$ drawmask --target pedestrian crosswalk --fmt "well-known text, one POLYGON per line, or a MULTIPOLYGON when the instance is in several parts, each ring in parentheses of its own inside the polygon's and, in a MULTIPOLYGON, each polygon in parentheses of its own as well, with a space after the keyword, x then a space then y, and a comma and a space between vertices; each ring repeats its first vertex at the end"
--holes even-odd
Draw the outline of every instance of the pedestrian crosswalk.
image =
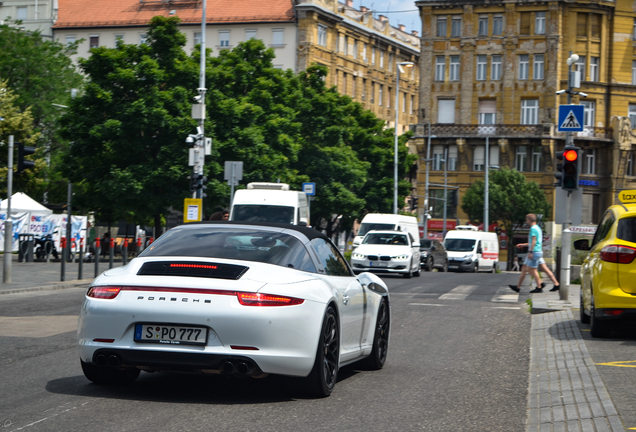
POLYGON ((495 303, 511 304, 518 303, 520 294, 512 291, 507 286, 501 287, 470 285, 458 285, 445 293, 433 292, 391 292, 391 296, 396 296, 400 297, 407 296, 414 300, 425 299, 427 302, 431 300, 439 300, 444 302, 435 304, 429 303, 410 303, 414 305, 421 305, 442 306, 448 302, 448 304, 458 301, 464 301, 473 299, 495 303))

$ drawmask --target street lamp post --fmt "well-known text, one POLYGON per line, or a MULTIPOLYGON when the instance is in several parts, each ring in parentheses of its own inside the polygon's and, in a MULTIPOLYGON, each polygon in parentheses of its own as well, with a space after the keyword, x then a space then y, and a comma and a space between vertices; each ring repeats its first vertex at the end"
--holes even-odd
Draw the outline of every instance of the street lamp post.
POLYGON ((396 80, 395 103, 394 107, 395 111, 394 143, 394 192, 393 213, 398 214, 398 125, 399 103, 399 82, 400 72, 404 73, 403 67, 407 67, 409 68, 414 66, 414 62, 397 62, 396 80))
POLYGON ((443 234, 443 238, 445 238, 447 227, 446 228, 447 218, 447 176, 448 154, 448 148, 445 149, 444 164, 444 198, 443 221, 443 228, 442 232, 443 234))
POLYGON ((424 203, 425 207, 423 217, 424 231, 424 239, 428 238, 428 225, 429 203, 429 194, 428 196, 429 188, 429 168, 430 158, 431 138, 437 138, 436 136, 431 134, 431 125, 429 120, 428 125, 427 155, 425 160, 426 164, 425 190, 425 198, 424 203))

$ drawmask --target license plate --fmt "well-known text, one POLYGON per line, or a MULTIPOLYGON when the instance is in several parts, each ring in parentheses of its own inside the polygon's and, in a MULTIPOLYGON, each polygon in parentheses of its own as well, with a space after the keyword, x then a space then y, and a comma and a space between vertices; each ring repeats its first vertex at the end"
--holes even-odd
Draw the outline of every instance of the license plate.
POLYGON ((155 324, 136 324, 134 339, 137 342, 142 342, 173 345, 205 345, 207 340, 207 329, 203 327, 179 326, 155 324))
POLYGON ((387 267, 388 265, 388 263, 386 262, 378 262, 378 266, 381 267, 387 267))
POLYGON ((457 266, 450 266, 447 268, 452 269, 456 269, 459 267, 457 266))

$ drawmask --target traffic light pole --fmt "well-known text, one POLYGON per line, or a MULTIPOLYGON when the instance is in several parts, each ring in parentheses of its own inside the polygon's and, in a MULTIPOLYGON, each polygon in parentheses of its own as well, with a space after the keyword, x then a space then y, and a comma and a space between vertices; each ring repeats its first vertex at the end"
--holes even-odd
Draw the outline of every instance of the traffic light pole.
POLYGON ((10 135, 8 140, 7 189, 7 214, 4 227, 4 250, 3 283, 11 283, 12 255, 13 229, 11 215, 11 200, 13 176, 13 160, 14 136, 10 135))

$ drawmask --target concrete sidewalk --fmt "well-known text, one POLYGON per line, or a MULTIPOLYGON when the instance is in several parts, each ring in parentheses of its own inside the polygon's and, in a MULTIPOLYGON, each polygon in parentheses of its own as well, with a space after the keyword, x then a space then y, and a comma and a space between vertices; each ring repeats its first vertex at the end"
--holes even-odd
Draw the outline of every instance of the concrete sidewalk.
POLYGON ((532 305, 533 309, 531 333, 531 345, 529 377, 527 431, 537 432, 578 431, 612 432, 625 431, 623 424, 589 353, 576 322, 578 317, 580 286, 571 284, 569 291, 569 301, 560 301, 558 292, 551 293, 546 289, 543 294, 532 294, 532 305))
MULTIPOLYGON (((24 292, 60 289, 79 287, 87 287, 94 278, 95 263, 83 263, 82 267, 82 280, 78 279, 78 274, 79 262, 65 264, 65 281, 61 281, 61 262, 33 262, 29 263, 17 261, 17 254, 13 256, 11 275, 12 283, 2 283, 4 276, 0 280, 0 295, 24 292)), ((99 267, 99 274, 109 268, 109 260, 100 262, 99 267)), ((123 264, 120 259, 119 262, 114 262, 114 268, 123 264)), ((0 273, 3 273, 3 265, 0 263, 0 273)), ((0 254, 0 261, 4 258, 0 254)))

